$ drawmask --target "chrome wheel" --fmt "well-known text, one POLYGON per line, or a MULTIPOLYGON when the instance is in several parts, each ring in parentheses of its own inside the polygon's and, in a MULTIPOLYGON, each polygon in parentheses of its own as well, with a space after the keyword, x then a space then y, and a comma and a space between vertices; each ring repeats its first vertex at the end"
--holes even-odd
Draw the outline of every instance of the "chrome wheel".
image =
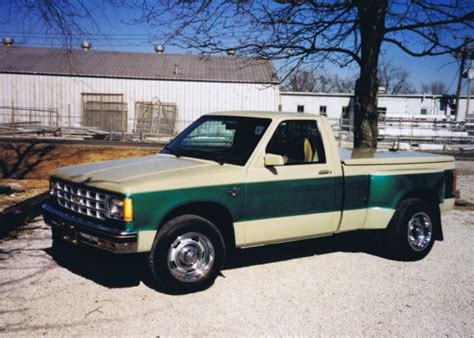
POLYGON ((193 232, 189 232, 177 237, 171 245, 168 251, 167 264, 170 272, 178 281, 189 283, 199 281, 208 275, 212 268, 215 258, 215 251, 212 242, 204 234, 193 232))
POLYGON ((433 231, 433 227, 431 219, 426 213, 422 212, 418 212, 409 219, 408 224, 408 241, 411 248, 416 251, 419 252, 424 250, 428 247, 432 240, 433 231))

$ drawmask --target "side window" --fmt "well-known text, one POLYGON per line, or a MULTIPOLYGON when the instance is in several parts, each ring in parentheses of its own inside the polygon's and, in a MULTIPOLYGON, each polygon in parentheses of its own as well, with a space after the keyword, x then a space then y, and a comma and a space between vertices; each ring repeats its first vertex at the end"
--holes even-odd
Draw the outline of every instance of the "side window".
POLYGON ((281 122, 268 144, 266 149, 266 153, 278 154, 284 157, 287 165, 314 163, 326 163, 325 155, 321 137, 315 121, 305 120, 292 120, 281 122))

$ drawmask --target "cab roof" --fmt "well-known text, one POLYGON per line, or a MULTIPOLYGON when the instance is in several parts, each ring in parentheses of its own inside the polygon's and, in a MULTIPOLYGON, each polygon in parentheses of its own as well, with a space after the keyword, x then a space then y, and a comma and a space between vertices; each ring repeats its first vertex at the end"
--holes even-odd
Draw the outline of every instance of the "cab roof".
POLYGON ((291 119, 309 119, 321 117, 318 115, 292 112, 262 111, 223 111, 221 112, 214 112, 205 115, 212 116, 225 116, 248 117, 263 118, 276 119, 288 118, 291 119))

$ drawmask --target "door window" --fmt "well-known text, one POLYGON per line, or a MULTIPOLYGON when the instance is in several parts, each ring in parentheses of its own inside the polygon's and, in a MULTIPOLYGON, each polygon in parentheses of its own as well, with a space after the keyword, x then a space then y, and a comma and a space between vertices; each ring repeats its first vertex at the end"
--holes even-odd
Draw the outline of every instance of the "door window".
POLYGON ((321 137, 318 129, 316 121, 304 120, 295 120, 291 121, 285 121, 280 124, 269 142, 266 149, 266 153, 277 154, 283 156, 287 165, 321 163, 326 163, 325 155, 321 137))

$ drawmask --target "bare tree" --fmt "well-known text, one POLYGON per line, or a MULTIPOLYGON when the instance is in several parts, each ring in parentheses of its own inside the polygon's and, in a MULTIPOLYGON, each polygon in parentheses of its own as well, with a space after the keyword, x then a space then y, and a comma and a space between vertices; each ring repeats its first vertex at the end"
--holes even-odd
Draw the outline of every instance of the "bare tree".
POLYGON ((446 84, 440 81, 433 81, 429 83, 423 83, 421 87, 421 90, 423 93, 437 95, 443 95, 447 93, 447 89, 446 84))
POLYGON ((294 72, 288 77, 283 86, 283 90, 287 91, 304 92, 336 93, 352 93, 354 89, 355 81, 353 77, 342 78, 337 75, 331 74, 330 73, 318 74, 315 70, 301 69, 294 72))
POLYGON ((158 2, 151 0, 143 0, 132 7, 141 11, 141 17, 137 22, 147 23, 166 38, 164 42, 186 48, 196 49, 204 53, 220 53, 230 48, 236 49, 241 55, 250 55, 283 62, 285 73, 280 78, 285 79, 288 74, 302 66, 310 64, 314 67, 325 62, 331 62, 343 67, 354 64, 360 69, 354 90, 355 101, 354 147, 359 148, 375 148, 377 144, 378 128, 377 123, 378 63, 381 50, 386 46, 392 46, 412 56, 417 57, 448 54, 460 49, 465 43, 462 38, 474 30, 474 2, 470 0, 448 0, 441 2, 430 0, 402 1, 376 0, 280 0, 276 1, 262 0, 248 0, 244 1, 226 0, 213 1, 165 0, 158 2))
POLYGON ((395 66, 391 63, 387 61, 384 61, 379 64, 378 71, 378 77, 379 85, 385 88, 385 94, 410 94, 415 93, 415 89, 410 81, 410 76, 408 71, 400 67, 395 66))
POLYGON ((354 91, 355 85, 357 78, 356 76, 351 76, 344 78, 340 78, 337 74, 334 78, 334 81, 336 89, 335 91, 339 93, 353 93, 354 91))
MULTIPOLYGON (((316 70, 300 69, 291 74, 284 86, 284 90, 290 91, 309 92, 342 93, 353 93, 354 91, 357 78, 356 74, 343 78, 336 74, 327 73, 318 75, 316 70)), ((398 67, 387 61, 379 63, 378 72, 378 81, 379 85, 385 88, 384 94, 411 94, 417 92, 410 81, 410 77, 409 72, 405 69, 398 67)), ((430 91, 424 91, 428 93, 430 91)))
MULTIPOLYGON (((294 71, 309 64, 314 67, 330 62, 343 67, 355 65, 359 70, 354 92, 354 148, 376 148, 378 132, 377 120, 378 66, 380 52, 387 46, 392 46, 414 57, 419 57, 449 54, 459 50, 469 42, 463 37, 474 32, 474 2, 470 0, 327 0, 208 0, 202 1, 180 0, 103 0, 115 6, 126 7, 131 11, 137 11, 139 17, 132 23, 148 25, 164 43, 197 50, 209 54, 223 52, 231 48, 236 50, 242 55, 249 55, 282 62, 282 81, 294 71)), ((89 7, 97 4, 79 0, 73 3, 65 0, 20 0, 0 3, 0 10, 9 17, 16 16, 32 17, 56 28, 70 33, 84 26, 85 19, 91 17, 89 7)))
POLYGON ((315 76, 313 71, 308 70, 304 69, 305 70, 300 70, 291 74, 287 82, 283 87, 283 90, 287 91, 302 92, 312 92, 316 91, 316 81, 315 76))
POLYGON ((92 12, 103 14, 104 8, 98 2, 93 5, 89 2, 84 0, 69 1, 65 0, 16 0, 12 1, 0 1, 0 11, 2 15, 0 18, 0 23, 5 27, 12 26, 16 30, 21 23, 22 30, 31 32, 42 31, 60 34, 59 41, 63 42, 67 48, 71 47, 73 40, 84 36, 93 31, 101 34, 101 31, 92 12))

